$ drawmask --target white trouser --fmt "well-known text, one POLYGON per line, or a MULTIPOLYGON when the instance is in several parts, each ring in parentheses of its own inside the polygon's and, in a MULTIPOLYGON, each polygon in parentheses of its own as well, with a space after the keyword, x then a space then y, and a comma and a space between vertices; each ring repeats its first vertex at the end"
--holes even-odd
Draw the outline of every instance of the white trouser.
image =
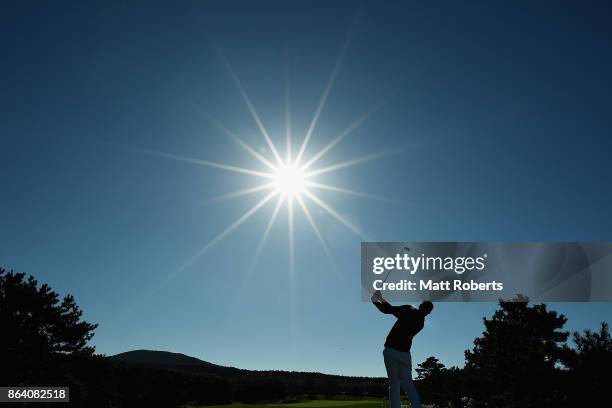
POLYGON ((402 352, 386 346, 383 352, 385 366, 389 382, 389 399, 391 408, 400 408, 400 382, 411 403, 412 408, 421 408, 421 404, 419 396, 415 386, 412 380, 412 373, 411 354, 408 352, 402 352))

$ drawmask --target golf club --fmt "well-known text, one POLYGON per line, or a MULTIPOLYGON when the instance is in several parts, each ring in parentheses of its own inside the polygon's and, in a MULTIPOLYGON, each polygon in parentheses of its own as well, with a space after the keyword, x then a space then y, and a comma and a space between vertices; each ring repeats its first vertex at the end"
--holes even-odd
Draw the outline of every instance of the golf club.
MULTIPOLYGON (((383 279, 383 283, 385 283, 389 277, 392 271, 392 268, 387 274, 384 280, 383 279)), ((407 247, 402 248, 407 252, 411 250, 409 249, 411 248, 407 247)))

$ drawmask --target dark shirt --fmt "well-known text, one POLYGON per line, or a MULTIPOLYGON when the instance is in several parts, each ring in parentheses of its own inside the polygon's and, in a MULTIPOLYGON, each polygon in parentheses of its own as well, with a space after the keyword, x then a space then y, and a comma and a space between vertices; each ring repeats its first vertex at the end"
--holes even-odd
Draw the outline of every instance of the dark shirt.
POLYGON ((409 305, 393 306, 385 301, 381 302, 373 302, 376 307, 383 313, 388 314, 392 314, 398 319, 390 331, 385 342, 385 347, 390 347, 399 351, 410 352, 413 337, 424 327, 424 315, 417 309, 409 305))

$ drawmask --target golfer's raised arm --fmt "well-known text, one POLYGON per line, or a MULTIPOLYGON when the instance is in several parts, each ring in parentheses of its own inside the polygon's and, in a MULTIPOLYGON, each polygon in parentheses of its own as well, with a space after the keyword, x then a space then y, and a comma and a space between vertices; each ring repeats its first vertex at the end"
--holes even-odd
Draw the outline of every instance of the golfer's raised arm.
POLYGON ((393 306, 386 301, 382 296, 382 295, 380 291, 376 291, 373 295, 371 299, 373 304, 383 313, 388 314, 396 314, 398 308, 395 306, 393 306))

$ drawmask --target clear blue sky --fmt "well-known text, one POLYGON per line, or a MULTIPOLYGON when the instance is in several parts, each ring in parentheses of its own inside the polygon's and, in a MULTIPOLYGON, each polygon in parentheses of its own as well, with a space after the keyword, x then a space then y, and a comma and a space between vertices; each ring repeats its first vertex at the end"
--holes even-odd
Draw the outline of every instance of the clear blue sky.
MULTIPOLYGON (((209 112, 269 158, 270 153, 223 63, 221 49, 233 66, 276 144, 284 147, 284 77, 290 82, 293 132, 296 140, 304 135, 343 43, 351 41, 307 152, 313 154, 365 112, 381 105, 369 119, 321 160, 328 165, 380 150, 397 150, 396 154, 324 175, 324 182, 393 199, 391 203, 327 192, 320 195, 375 241, 611 241, 612 167, 612 69, 610 9, 606 2, 427 3, 393 2, 123 2, 2 2, 0 13, 0 186, 0 265, 34 275, 62 293, 74 293, 88 320, 99 323, 93 342, 99 352, 109 354, 140 348, 177 351, 217 363, 255 369, 311 370, 354 375, 382 375, 381 345, 393 321, 360 300, 359 237, 314 205, 310 206, 336 263, 329 262, 304 216, 296 212, 296 266, 292 287, 288 265, 287 213, 283 208, 252 274, 246 274, 273 207, 268 206, 164 285, 164 279, 261 198, 261 194, 208 204, 207 199, 253 185, 252 177, 140 153, 133 149, 149 149, 247 167, 260 165, 208 121, 203 112, 209 112)), ((482 330, 482 316, 490 316, 496 304, 439 303, 413 347, 415 363, 433 354, 447 364, 463 364, 463 352, 482 330)), ((612 304, 564 304, 550 305, 569 317, 568 329, 594 328, 612 315, 612 304)))

